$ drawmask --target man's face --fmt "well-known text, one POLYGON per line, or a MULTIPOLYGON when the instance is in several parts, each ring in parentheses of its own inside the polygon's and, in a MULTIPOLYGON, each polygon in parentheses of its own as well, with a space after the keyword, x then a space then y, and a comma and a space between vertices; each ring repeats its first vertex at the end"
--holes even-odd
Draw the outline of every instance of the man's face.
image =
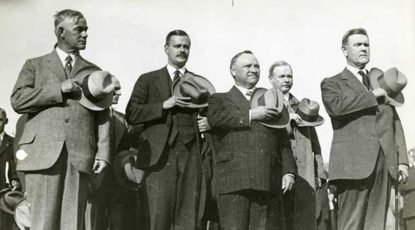
POLYGON ((231 68, 231 73, 235 80, 236 85, 249 89, 253 88, 257 83, 259 79, 260 75, 260 67, 258 61, 254 55, 250 54, 242 54, 242 55, 238 57, 238 58, 231 68))
POLYGON ((60 35, 61 41, 62 39, 62 44, 66 50, 66 51, 71 52, 75 52, 79 50, 84 50, 86 47, 87 37, 88 37, 87 33, 87 29, 88 29, 86 20, 83 18, 79 18, 76 22, 75 18, 66 18, 61 24, 62 29, 60 35))
POLYGON ((186 63, 187 62, 190 50, 190 40, 188 36, 181 36, 175 35, 171 37, 170 38, 169 43, 164 46, 166 55, 167 53, 168 59, 168 63, 173 66, 177 68, 179 68, 183 67, 186 63))
POLYGON ((356 35, 351 35, 348 39, 347 43, 342 47, 343 53, 345 56, 349 65, 353 66, 360 69, 364 68, 366 65, 370 60, 370 51, 369 40, 367 36, 366 35, 358 34, 354 34, 356 35))
POLYGON ((117 80, 116 79, 114 92, 112 100, 112 104, 118 104, 120 96, 121 96, 121 86, 119 81, 117 80))
POLYGON ((0 132, 1 134, 4 130, 4 128, 8 121, 7 116, 2 112, 0 112, 0 132))
POLYGON ((290 90, 293 84, 293 75, 292 71, 290 67, 286 65, 282 66, 279 66, 275 67, 269 79, 274 88, 280 89, 281 90, 283 94, 287 94, 290 90))

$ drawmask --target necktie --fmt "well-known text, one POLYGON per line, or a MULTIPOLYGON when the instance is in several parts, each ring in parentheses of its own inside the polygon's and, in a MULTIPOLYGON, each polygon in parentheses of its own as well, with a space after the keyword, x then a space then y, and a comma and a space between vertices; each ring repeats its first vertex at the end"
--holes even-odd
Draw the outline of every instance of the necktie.
POLYGON ((362 76, 362 82, 365 87, 369 90, 370 88, 370 83, 368 75, 363 71, 359 71, 358 74, 362 76))
POLYGON ((72 70, 72 59, 70 55, 68 55, 65 60, 66 64, 65 65, 65 72, 67 77, 69 77, 72 70))
POLYGON ((180 72, 181 71, 177 70, 174 72, 174 76, 173 81, 174 82, 178 79, 180 78, 180 72))
POLYGON ((253 90, 248 90, 245 95, 246 95, 247 99, 250 100, 253 93, 253 90))

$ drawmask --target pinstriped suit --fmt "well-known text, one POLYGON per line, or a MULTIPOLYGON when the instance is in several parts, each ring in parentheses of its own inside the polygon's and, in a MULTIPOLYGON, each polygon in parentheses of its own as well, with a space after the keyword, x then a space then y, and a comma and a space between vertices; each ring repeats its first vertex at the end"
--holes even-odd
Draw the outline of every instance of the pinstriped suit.
POLYGON ((100 159, 109 162, 109 117, 108 110, 97 112, 86 109, 73 99, 64 97, 61 92, 61 84, 68 78, 76 78, 79 71, 87 68, 91 71, 100 69, 93 64, 88 62, 79 56, 76 61, 70 76, 66 76, 63 66, 55 50, 43 56, 27 60, 20 73, 11 96, 11 105, 17 113, 26 113, 28 117, 23 134, 19 142, 19 148, 28 154, 18 161, 17 169, 26 173, 26 190, 28 200, 31 204, 32 222, 32 229, 79 229, 82 225, 87 193, 87 176, 92 173, 92 165, 95 159, 100 159))
POLYGON ((263 229, 283 227, 280 210, 281 206, 281 177, 287 173, 296 173, 295 164, 287 134, 285 129, 270 129, 255 121, 249 122, 249 113, 250 105, 248 101, 237 88, 233 87, 228 93, 221 93, 215 94, 209 99, 208 121, 211 126, 215 144, 216 155, 214 176, 215 180, 215 193, 219 196, 218 203, 221 226, 225 229, 231 228, 228 224, 234 226, 248 221, 251 229, 263 229), (240 196, 248 198, 251 202, 251 207, 234 207, 231 200, 237 200, 240 196), (248 220, 243 215, 233 215, 237 212, 248 212, 253 206, 259 206, 259 209, 268 211, 260 211, 255 215, 248 215, 248 220), (252 226, 253 222, 257 221, 258 225, 252 226))

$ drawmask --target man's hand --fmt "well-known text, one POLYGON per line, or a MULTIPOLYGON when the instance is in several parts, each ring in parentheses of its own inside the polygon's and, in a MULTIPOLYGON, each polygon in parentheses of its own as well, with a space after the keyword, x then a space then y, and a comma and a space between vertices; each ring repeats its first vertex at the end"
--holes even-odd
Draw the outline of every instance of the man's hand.
POLYGON ((383 97, 385 97, 387 95, 386 91, 382 88, 377 88, 373 90, 372 91, 372 92, 376 98, 383 97))
POLYGON ((289 191, 291 191, 294 185, 295 181, 294 176, 291 174, 285 174, 282 179, 282 186, 283 194, 284 194, 289 191))
POLYGON ((199 132, 205 132, 211 129, 210 125, 208 124, 207 117, 198 115, 197 120, 198 124, 199 132))
POLYGON ((68 79, 63 82, 62 82, 61 86, 61 90, 63 94, 75 93, 80 92, 80 86, 81 84, 79 80, 75 79, 68 79))
POLYGON ((142 181, 144 177, 145 171, 140 169, 138 169, 132 166, 133 165, 129 162, 124 165, 124 172, 129 181, 134 182, 132 183, 140 184, 142 181))
POLYGON ((259 106, 251 110, 251 120, 269 120, 278 116, 279 114, 276 108, 269 108, 265 106, 259 106))
POLYGON ((173 96, 163 102, 163 109, 170 109, 174 107, 174 106, 185 107, 189 105, 191 97, 179 97, 173 96))
POLYGON ((290 120, 294 120, 295 121, 297 125, 301 123, 302 122, 302 118, 296 113, 289 113, 290 119, 290 120))
POLYGON ((399 174, 398 179, 399 183, 403 183, 405 184, 407 182, 409 173, 408 172, 408 166, 403 164, 399 164, 398 167, 398 176, 399 174))
POLYGON ((21 186, 20 182, 16 180, 12 180, 11 182, 12 190, 20 190, 21 186))
POLYGON ((92 171, 97 174, 103 172, 104 170, 108 165, 108 163, 106 161, 98 159, 95 159, 93 166, 93 167, 92 171))

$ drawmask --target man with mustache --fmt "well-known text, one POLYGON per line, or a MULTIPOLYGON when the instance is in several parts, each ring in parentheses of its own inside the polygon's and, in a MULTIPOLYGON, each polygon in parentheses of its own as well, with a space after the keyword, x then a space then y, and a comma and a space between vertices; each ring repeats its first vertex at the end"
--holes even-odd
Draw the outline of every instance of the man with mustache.
POLYGON ((148 223, 144 223, 151 229, 158 229, 162 230, 171 229, 196 229, 198 214, 201 178, 200 139, 200 132, 204 132, 208 126, 206 117, 197 118, 198 109, 187 108, 190 101, 190 97, 180 97, 172 96, 171 89, 173 81, 180 78, 188 71, 185 65, 188 59, 191 43, 189 36, 184 30, 174 30, 167 34, 164 50, 167 56, 167 65, 158 70, 143 74, 138 78, 126 109, 126 121, 132 125, 144 124, 144 129, 139 141, 140 161, 134 163, 135 167, 145 171, 145 181, 143 185, 147 198, 148 204, 141 204, 148 209, 139 211, 148 212, 148 223))
POLYGON ((77 79, 79 71, 100 70, 97 66, 87 61, 78 52, 85 49, 87 38, 87 23, 85 17, 78 11, 68 9, 57 12, 54 16, 55 34, 57 38, 57 44, 52 52, 43 56, 27 60, 20 73, 11 96, 11 105, 17 113, 26 114, 27 118, 16 155, 18 161, 17 170, 24 172, 27 201, 30 205, 31 225, 30 229, 37 230, 53 230, 58 229, 65 230, 84 229, 84 216, 88 191, 88 177, 94 173, 101 173, 109 164, 109 131, 110 127, 108 109, 100 111, 92 111, 83 106, 79 102, 81 82, 77 79))
POLYGON ((287 134, 286 129, 274 129, 263 126, 259 121, 278 117, 279 113, 276 108, 269 108, 265 106, 260 106, 250 109, 251 96, 260 76, 260 67, 256 58, 251 51, 244 51, 235 55, 231 60, 230 71, 236 83, 229 92, 215 94, 209 99, 208 116, 208 121, 212 128, 211 132, 214 136, 216 155, 214 159, 214 169, 215 191, 217 198, 220 226, 224 230, 236 229, 241 230, 272 229, 283 229, 284 225, 282 207, 282 193, 291 190, 294 183, 295 164, 287 134))
POLYGON ((331 183, 337 186, 339 211, 338 209, 338 230, 375 230, 384 229, 387 207, 389 203, 391 183, 396 181, 405 182, 408 176, 408 161, 404 135, 401 123, 394 107, 388 103, 385 90, 381 88, 373 89, 368 77, 366 66, 370 59, 370 48, 368 35, 365 29, 357 28, 346 32, 342 40, 342 50, 347 62, 346 68, 340 73, 332 77, 324 79, 321 83, 322 98, 326 111, 330 116, 333 129, 333 137, 330 156, 329 173, 329 179, 331 183))

